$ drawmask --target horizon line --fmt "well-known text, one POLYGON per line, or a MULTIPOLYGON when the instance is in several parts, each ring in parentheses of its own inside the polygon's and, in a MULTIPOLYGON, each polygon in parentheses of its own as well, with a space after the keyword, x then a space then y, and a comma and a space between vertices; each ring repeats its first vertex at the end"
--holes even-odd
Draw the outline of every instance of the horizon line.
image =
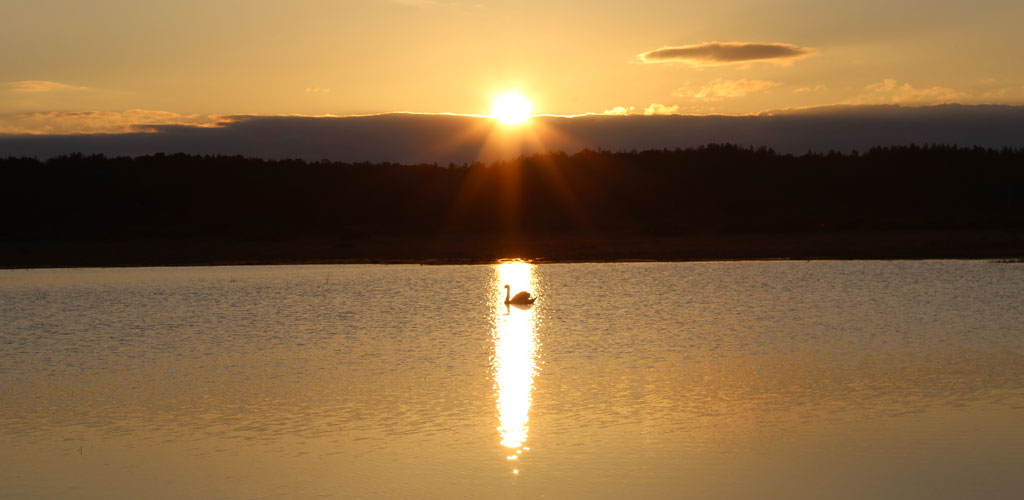
MULTIPOLYGON (((489 114, 445 112, 397 111, 340 115, 331 113, 317 114, 287 113, 259 114, 251 113, 216 114, 183 114, 157 110, 128 109, 121 111, 80 110, 76 111, 36 111, 0 114, 0 137, 79 136, 99 136, 133 134, 151 134, 160 133, 162 128, 176 127, 217 129, 226 127, 231 124, 255 119, 292 118, 319 119, 351 119, 396 116, 450 117, 498 120, 489 114), (39 118, 57 121, 64 117, 77 117, 84 115, 108 115, 122 119, 118 123, 120 129, 105 131, 74 130, 72 125, 71 131, 35 130, 15 127, 13 132, 5 132, 2 121, 5 117, 39 118), (161 114, 159 119, 133 121, 124 115, 132 113, 161 114)), ((798 107, 777 108, 747 113, 657 113, 631 112, 623 113, 591 112, 572 114, 540 113, 530 115, 530 119, 539 118, 572 119, 602 117, 608 118, 665 117, 691 117, 695 118, 714 117, 740 118, 747 117, 769 117, 818 111, 878 110, 945 108, 961 107, 972 108, 1022 108, 1024 104, 992 103, 967 104, 959 102, 916 104, 894 103, 862 104, 843 103, 798 107)), ((528 122, 521 125, 505 126, 509 128, 521 128, 529 126, 528 122)))

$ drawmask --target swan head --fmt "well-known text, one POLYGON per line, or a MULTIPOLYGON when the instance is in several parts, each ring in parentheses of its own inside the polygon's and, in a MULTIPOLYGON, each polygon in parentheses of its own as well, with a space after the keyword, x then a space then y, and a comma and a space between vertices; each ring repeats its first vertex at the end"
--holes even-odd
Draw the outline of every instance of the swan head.
POLYGON ((510 285, 504 285, 504 288, 509 289, 510 289, 510 285))

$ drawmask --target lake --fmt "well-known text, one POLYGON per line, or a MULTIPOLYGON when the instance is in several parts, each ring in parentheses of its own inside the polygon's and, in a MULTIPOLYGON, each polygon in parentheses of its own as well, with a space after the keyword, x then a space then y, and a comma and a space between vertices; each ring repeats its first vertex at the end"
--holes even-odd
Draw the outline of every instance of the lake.
POLYGON ((781 261, 762 262, 633 263, 446 266, 378 265, 1 270, 0 286, 0 498, 372 498, 999 499, 1020 498, 1024 477, 1024 264, 977 261, 781 261), (540 296, 530 308, 505 307, 505 284, 540 296))

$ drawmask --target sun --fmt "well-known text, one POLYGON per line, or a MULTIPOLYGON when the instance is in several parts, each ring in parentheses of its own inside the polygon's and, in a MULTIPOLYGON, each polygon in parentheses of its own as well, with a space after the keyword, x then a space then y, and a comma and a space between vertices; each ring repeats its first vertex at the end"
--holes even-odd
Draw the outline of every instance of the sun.
POLYGON ((525 122, 529 119, 532 107, 529 101, 523 96, 516 92, 509 92, 500 95, 495 98, 492 109, 491 117, 504 124, 513 125, 521 124, 525 122))

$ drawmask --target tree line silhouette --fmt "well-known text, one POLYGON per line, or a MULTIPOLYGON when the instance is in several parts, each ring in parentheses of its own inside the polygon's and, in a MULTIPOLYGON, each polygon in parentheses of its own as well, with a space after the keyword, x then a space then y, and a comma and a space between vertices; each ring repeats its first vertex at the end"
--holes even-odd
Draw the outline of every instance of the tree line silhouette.
POLYGON ((72 155, 42 161, 30 158, 0 158, 0 241, 141 240, 159 238, 238 240, 349 239, 388 237, 537 236, 667 237, 693 235, 992 230, 1021 233, 1024 228, 1024 150, 928 146, 884 147, 861 153, 809 153, 797 156, 724 143, 688 149, 617 152, 585 150, 572 155, 555 152, 493 163, 460 165, 316 162, 160 153, 136 158, 72 155))

